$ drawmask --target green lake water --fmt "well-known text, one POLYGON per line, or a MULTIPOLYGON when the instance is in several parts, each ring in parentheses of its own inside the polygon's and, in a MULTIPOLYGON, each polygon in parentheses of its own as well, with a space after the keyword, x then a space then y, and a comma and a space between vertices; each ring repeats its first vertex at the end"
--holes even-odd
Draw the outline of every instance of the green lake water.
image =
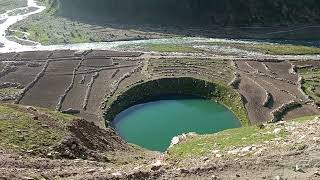
POLYGON ((117 115, 113 122, 113 126, 117 131, 121 137, 129 143, 135 144, 150 150, 161 151, 165 151, 169 146, 173 137, 184 133, 193 132, 200 134, 206 134, 218 132, 226 129, 235 128, 241 126, 239 121, 232 112, 223 106, 213 101, 201 99, 177 99, 175 100, 160 100, 136 105, 131 107, 117 115))

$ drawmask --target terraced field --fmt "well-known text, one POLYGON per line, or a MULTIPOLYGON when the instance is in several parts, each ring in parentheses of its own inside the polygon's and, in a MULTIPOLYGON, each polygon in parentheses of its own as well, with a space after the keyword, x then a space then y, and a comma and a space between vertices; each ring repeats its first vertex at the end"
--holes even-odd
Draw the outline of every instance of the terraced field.
POLYGON ((103 126, 101 118, 105 102, 119 95, 119 93, 139 83, 154 79, 173 77, 191 77, 208 81, 231 87, 241 94, 244 103, 251 123, 261 123, 269 121, 278 121, 282 119, 290 119, 302 116, 320 114, 318 100, 319 96, 318 77, 318 71, 319 65, 318 61, 284 60, 275 60, 239 58, 235 60, 219 57, 175 56, 168 56, 164 54, 131 52, 97 51, 90 50, 81 52, 65 50, 51 52, 47 51, 12 53, 0 54, 0 100, 4 101, 50 108, 67 113, 78 115, 103 126))
POLYGON ((311 99, 307 96, 301 88, 301 85, 299 81, 299 76, 293 69, 291 62, 285 61, 273 61, 269 62, 265 61, 261 62, 257 61, 236 61, 237 72, 240 80, 241 80, 237 89, 243 95, 247 102, 246 107, 248 110, 249 119, 255 122, 276 121, 281 120, 284 115, 284 119, 288 119, 310 114, 315 114, 320 113, 315 104, 313 104, 311 99))
POLYGON ((293 64, 296 70, 301 76, 300 81, 302 84, 302 88, 310 97, 310 98, 314 100, 316 104, 320 105, 320 62, 318 61, 294 61, 293 64))

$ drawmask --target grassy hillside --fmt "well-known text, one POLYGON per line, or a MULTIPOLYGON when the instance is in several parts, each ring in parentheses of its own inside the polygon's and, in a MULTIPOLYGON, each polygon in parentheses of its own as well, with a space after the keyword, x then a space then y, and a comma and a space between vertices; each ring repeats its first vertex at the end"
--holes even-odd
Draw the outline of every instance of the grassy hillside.
POLYGON ((300 126, 304 127, 309 121, 313 121, 317 122, 319 119, 319 115, 317 116, 311 116, 298 118, 288 122, 284 125, 283 123, 277 124, 269 124, 265 126, 252 126, 244 127, 233 129, 226 130, 215 134, 207 135, 196 135, 183 139, 182 139, 181 143, 168 150, 169 155, 173 158, 183 159, 189 157, 205 156, 208 155, 214 151, 221 152, 227 152, 231 153, 235 149, 241 147, 252 146, 256 146, 267 143, 276 139, 285 139, 289 136, 293 134, 294 126, 300 126))
POLYGON ((107 160, 102 153, 108 152, 121 151, 127 151, 132 148, 127 145, 117 136, 113 130, 100 128, 94 124, 74 116, 65 114, 47 109, 35 107, 10 104, 0 104, 0 151, 17 153, 22 154, 27 154, 52 158, 62 158, 73 159, 77 158, 86 159, 90 158, 101 161, 107 160))
POLYGON ((21 106, 5 104, 0 104, 0 137, 2 137, 0 140, 0 144, 2 148, 9 149, 20 152, 21 151, 25 151, 37 149, 44 149, 50 146, 57 144, 62 139, 66 136, 67 132, 65 128, 67 124, 77 118, 75 117, 61 114, 50 110, 42 109, 37 110, 34 108, 29 108, 21 106))

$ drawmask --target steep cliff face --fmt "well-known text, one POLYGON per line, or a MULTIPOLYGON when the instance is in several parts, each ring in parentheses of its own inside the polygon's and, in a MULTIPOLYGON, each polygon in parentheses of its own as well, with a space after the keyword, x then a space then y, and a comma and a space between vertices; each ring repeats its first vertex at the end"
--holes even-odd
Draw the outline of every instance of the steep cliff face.
POLYGON ((60 2, 59 13, 63 15, 74 16, 80 15, 106 17, 119 21, 146 23, 174 24, 209 25, 245 25, 264 24, 262 25, 279 24, 310 23, 315 23, 320 22, 320 0, 55 0, 60 2))

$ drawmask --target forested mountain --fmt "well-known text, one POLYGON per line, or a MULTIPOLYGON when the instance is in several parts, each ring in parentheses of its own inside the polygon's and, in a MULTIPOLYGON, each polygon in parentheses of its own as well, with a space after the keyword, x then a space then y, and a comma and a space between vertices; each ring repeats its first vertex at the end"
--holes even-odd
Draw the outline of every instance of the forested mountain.
POLYGON ((303 23, 306 24, 320 23, 320 0, 51 0, 56 5, 60 8, 58 12, 60 15, 75 16, 83 15, 86 16, 93 16, 111 18, 120 21, 136 23, 178 24, 195 25, 220 25, 225 26, 233 25, 237 26, 248 25, 279 25, 303 23))

